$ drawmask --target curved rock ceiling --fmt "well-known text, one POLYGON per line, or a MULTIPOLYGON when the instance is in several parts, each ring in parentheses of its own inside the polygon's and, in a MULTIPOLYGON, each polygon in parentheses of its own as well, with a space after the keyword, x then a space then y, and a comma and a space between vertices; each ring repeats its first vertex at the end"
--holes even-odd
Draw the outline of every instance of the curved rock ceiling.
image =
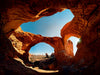
POLYGON ((41 3, 40 0, 0 0, 0 59, 3 61, 0 61, 0 74, 4 75, 8 73, 9 74, 27 74, 25 75, 32 74, 38 75, 41 73, 38 73, 24 66, 19 62, 13 59, 14 57, 18 57, 24 60, 24 62, 28 62, 28 58, 27 58, 30 47, 37 43, 41 41, 45 41, 46 42, 55 48, 55 55, 57 59, 57 62, 58 66, 62 64, 62 66, 65 65, 68 67, 64 71, 57 73, 60 75, 64 74, 65 73, 71 75, 76 75, 74 74, 81 75, 91 75, 89 74, 96 75, 100 75, 99 69, 100 69, 100 26, 99 27, 100 21, 100 1, 98 0, 54 0, 41 0, 41 3), (42 17, 43 16, 49 16, 57 12, 59 12, 66 8, 67 10, 67 8, 70 9, 75 16, 73 20, 69 23, 68 23, 62 28, 61 33, 62 38, 56 37, 48 38, 50 37, 44 37, 40 35, 35 35, 30 33, 24 32, 23 31, 19 32, 13 31, 16 29, 23 23, 31 21, 35 21, 42 17), (77 45, 78 49, 76 54, 75 57, 71 58, 64 56, 65 52, 63 50, 65 49, 64 45, 65 47, 64 39, 71 36, 81 37, 81 42, 77 45), (17 40, 15 41, 18 41, 23 50, 20 51, 20 46, 18 51, 16 51, 11 42, 8 38, 11 34, 16 36, 17 40), (37 39, 38 40, 33 40, 35 39, 33 38, 37 39), (68 71, 68 73, 64 72, 67 71, 68 71))

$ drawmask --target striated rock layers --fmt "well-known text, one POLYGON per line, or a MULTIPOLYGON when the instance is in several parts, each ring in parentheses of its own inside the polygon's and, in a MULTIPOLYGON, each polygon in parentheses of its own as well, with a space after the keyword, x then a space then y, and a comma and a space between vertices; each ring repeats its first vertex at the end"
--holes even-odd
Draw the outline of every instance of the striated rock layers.
POLYGON ((51 45, 55 50, 55 54, 58 60, 58 62, 60 58, 61 60, 60 62, 66 64, 66 66, 61 66, 63 70, 57 74, 61 75, 65 74, 70 75, 100 75, 99 69, 100 69, 100 24, 100 0, 40 0, 0 0, 0 61, 0 74, 4 75, 9 74, 14 74, 12 75, 19 74, 31 74, 38 75, 40 74, 36 72, 27 68, 17 61, 12 58, 17 57, 18 57, 24 60, 24 62, 27 62, 28 57, 28 52, 31 46, 33 46, 38 43, 41 42, 45 42, 51 45), (57 12, 60 12, 65 9, 70 9, 74 15, 75 16, 72 21, 68 23, 62 28, 61 33, 62 38, 56 37, 51 37, 53 38, 48 37, 44 37, 40 35, 37 35, 21 31, 22 32, 15 31, 15 29, 16 29, 23 23, 31 21, 35 21, 44 16, 49 16, 57 12), (77 44, 78 49, 76 55, 68 61, 67 62, 62 61, 64 58, 62 60, 62 57, 64 57, 66 40, 71 36, 75 36, 80 38, 81 40, 81 42, 77 44), (13 37, 13 39, 10 38, 13 37), (10 39, 10 40, 8 39, 9 37, 10 39), (60 51, 61 53, 58 52, 60 51), (12 40, 12 44, 11 42, 12 40))

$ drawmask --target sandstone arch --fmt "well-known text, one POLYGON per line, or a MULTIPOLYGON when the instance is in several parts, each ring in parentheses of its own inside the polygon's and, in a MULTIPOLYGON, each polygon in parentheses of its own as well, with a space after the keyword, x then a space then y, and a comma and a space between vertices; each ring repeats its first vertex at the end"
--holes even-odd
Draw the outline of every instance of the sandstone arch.
MULTIPOLYGON (((8 37, 12 34, 14 30, 20 26, 21 24, 29 21, 33 21, 37 20, 43 16, 48 16, 57 12, 63 10, 63 8, 68 8, 72 11, 75 16, 73 20, 71 22, 67 29, 65 27, 65 30, 61 33, 62 37, 62 38, 67 34, 73 33, 74 31, 74 34, 77 34, 81 36, 82 42, 78 45, 78 49, 79 49, 75 57, 75 59, 74 63, 79 64, 83 66, 83 64, 85 63, 84 67, 85 66, 89 67, 88 68, 82 67, 86 69, 81 71, 83 72, 79 74, 85 74, 89 73, 90 74, 99 75, 100 73, 98 70, 100 69, 100 59, 99 61, 100 55, 100 46, 99 48, 100 40, 100 25, 99 27, 100 21, 100 1, 98 0, 85 0, 87 1, 81 0, 46 0, 42 0, 42 2, 38 2, 41 0, 28 0, 30 1, 22 0, 0 0, 0 37, 0 55, 2 55, 2 57, 0 57, 0 59, 4 59, 2 60, 5 62, 9 60, 10 61, 14 60, 10 58, 13 58, 16 54, 17 56, 17 53, 13 47, 12 47, 11 43, 8 39, 8 37), (36 16, 39 15, 39 17, 36 16), (43 13, 42 11, 43 9, 43 13), (95 73, 94 71, 95 69, 95 73), (48 8, 50 9, 47 9, 48 8), (39 13, 40 12, 42 13, 39 13)), ((26 72, 21 69, 19 69, 23 71, 21 72, 18 71, 19 74, 26 74, 22 72, 26 72)), ((3 72, 0 73, 4 73, 5 70, 0 67, 3 72)), ((59 49, 59 43, 56 48, 59 49)), ((80 69, 80 66, 75 65, 79 68, 77 69, 80 69)), ((14 75, 16 72, 17 71, 13 71, 14 75)), ((70 71, 72 75, 72 71, 70 69, 70 71)), ((20 66, 17 64, 18 65, 17 68, 20 66)), ((6 64, 6 65, 10 65, 8 64, 6 64)), ((15 62, 17 61, 12 61, 15 62)), ((29 74, 31 73, 26 73, 29 74)), ((3 64, 4 65, 5 65, 4 63, 3 64)), ((63 50, 63 47, 62 48, 63 50)))
POLYGON ((10 36, 10 40, 12 41, 13 45, 16 49, 19 49, 17 50, 21 55, 21 59, 25 60, 23 61, 27 63, 29 60, 28 61, 29 52, 30 48, 35 45, 41 42, 44 42, 48 44, 54 48, 54 52, 56 57, 59 62, 61 60, 59 59, 63 57, 57 58, 59 57, 57 56, 60 54, 61 56, 61 53, 59 53, 61 51, 64 50, 64 45, 62 39, 63 38, 57 37, 45 37, 40 35, 36 35, 31 33, 25 32, 22 31, 20 27, 10 36), (19 40, 19 42, 16 42, 16 40, 19 40), (21 44, 19 47, 19 43, 21 42, 21 44), (15 40, 14 37, 13 36, 15 36, 15 40), (20 50, 19 48, 20 46, 20 50))

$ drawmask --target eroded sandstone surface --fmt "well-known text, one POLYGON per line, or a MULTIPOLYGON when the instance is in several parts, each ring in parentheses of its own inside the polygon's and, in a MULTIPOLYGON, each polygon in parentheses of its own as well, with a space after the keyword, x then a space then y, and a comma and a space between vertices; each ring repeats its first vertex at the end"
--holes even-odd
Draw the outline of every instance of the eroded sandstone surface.
POLYGON ((61 62, 61 58, 63 62, 65 59, 63 59, 67 57, 65 56, 73 56, 73 45, 71 41, 66 44, 68 44, 72 46, 71 49, 65 50, 67 49, 64 49, 68 47, 69 46, 65 47, 64 46, 62 39, 63 38, 57 37, 44 37, 41 35, 37 35, 27 32, 22 31, 20 27, 14 31, 9 38, 11 41, 13 46, 16 50, 22 57, 23 60, 28 62, 29 51, 31 47, 37 44, 37 43, 44 42, 50 45, 54 48, 54 53, 58 62, 61 62), (69 54, 67 51, 69 50, 69 54), (61 57, 58 57, 59 56, 61 57))
POLYGON ((11 74, 15 75, 16 74, 30 74, 39 75, 39 73, 29 69, 24 66, 20 63, 13 59, 14 57, 18 57, 24 60, 24 62, 27 62, 28 56, 27 58, 29 49, 37 43, 41 42, 45 42, 49 44, 55 48, 55 54, 58 60, 58 62, 60 58, 61 61, 59 62, 65 65, 67 66, 63 66, 62 64, 61 68, 62 68, 58 74, 60 75, 64 74, 73 75, 77 74, 78 75, 100 75, 99 69, 100 69, 100 24, 100 1, 98 0, 40 0, 0 0, 0 61, 0 74, 2 75, 11 74), (61 33, 62 38, 58 37, 51 37, 53 38, 48 37, 44 37, 40 35, 37 35, 21 31, 22 32, 15 31, 15 29, 16 29, 23 23, 31 21, 35 21, 44 16, 49 16, 57 12, 60 12, 65 9, 70 9, 74 15, 75 16, 72 21, 68 23, 62 28, 61 33), (65 48, 65 41, 71 36, 75 36, 81 38, 81 42, 77 44, 78 49, 76 54, 73 58, 69 59, 66 60, 66 57, 63 55, 66 53, 63 51, 65 48), (8 38, 12 38, 10 37, 14 38, 9 40, 8 38), (63 53, 62 54, 60 53, 59 52, 59 51, 63 53), (65 58, 65 62, 63 61, 65 58), (63 57, 64 57, 62 60, 62 57, 63 57), (27 38, 27 42, 26 40, 27 38), (12 44, 11 42, 12 40, 12 44), (17 45, 16 43, 17 41, 17 45))

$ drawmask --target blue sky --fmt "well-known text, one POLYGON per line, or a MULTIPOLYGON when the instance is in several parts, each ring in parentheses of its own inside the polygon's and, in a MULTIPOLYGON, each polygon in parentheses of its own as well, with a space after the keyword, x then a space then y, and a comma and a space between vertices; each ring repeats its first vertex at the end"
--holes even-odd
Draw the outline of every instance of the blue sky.
MULTIPOLYGON (((28 32, 30 32, 34 34, 39 34, 43 36, 54 37, 55 36, 62 37, 60 35, 60 31, 65 24, 73 19, 74 15, 72 13, 69 9, 67 9, 61 12, 59 12, 51 16, 47 16, 43 17, 38 20, 34 22, 23 23, 21 26, 22 30, 28 32)), ((40 43, 31 48, 30 53, 35 54, 43 54, 48 53, 49 54, 53 52, 54 50, 51 46, 45 43, 40 43)))
POLYGON ((34 22, 23 23, 21 26, 22 28, 22 30, 36 34, 40 34, 44 36, 54 37, 55 36, 59 36, 60 38, 60 31, 65 24, 73 19, 74 16, 69 9, 67 9, 61 12, 59 12, 51 16, 47 16, 43 17, 38 20, 34 22))
POLYGON ((73 43, 73 47, 74 55, 75 55, 77 51, 77 46, 76 48, 78 41, 79 43, 80 39, 76 37, 72 36, 67 40, 71 40, 73 43))
POLYGON ((52 53, 54 53, 54 48, 50 46, 50 45, 43 42, 37 44, 31 48, 30 53, 38 55, 38 54, 45 55, 43 54, 48 53, 50 55, 52 53))

